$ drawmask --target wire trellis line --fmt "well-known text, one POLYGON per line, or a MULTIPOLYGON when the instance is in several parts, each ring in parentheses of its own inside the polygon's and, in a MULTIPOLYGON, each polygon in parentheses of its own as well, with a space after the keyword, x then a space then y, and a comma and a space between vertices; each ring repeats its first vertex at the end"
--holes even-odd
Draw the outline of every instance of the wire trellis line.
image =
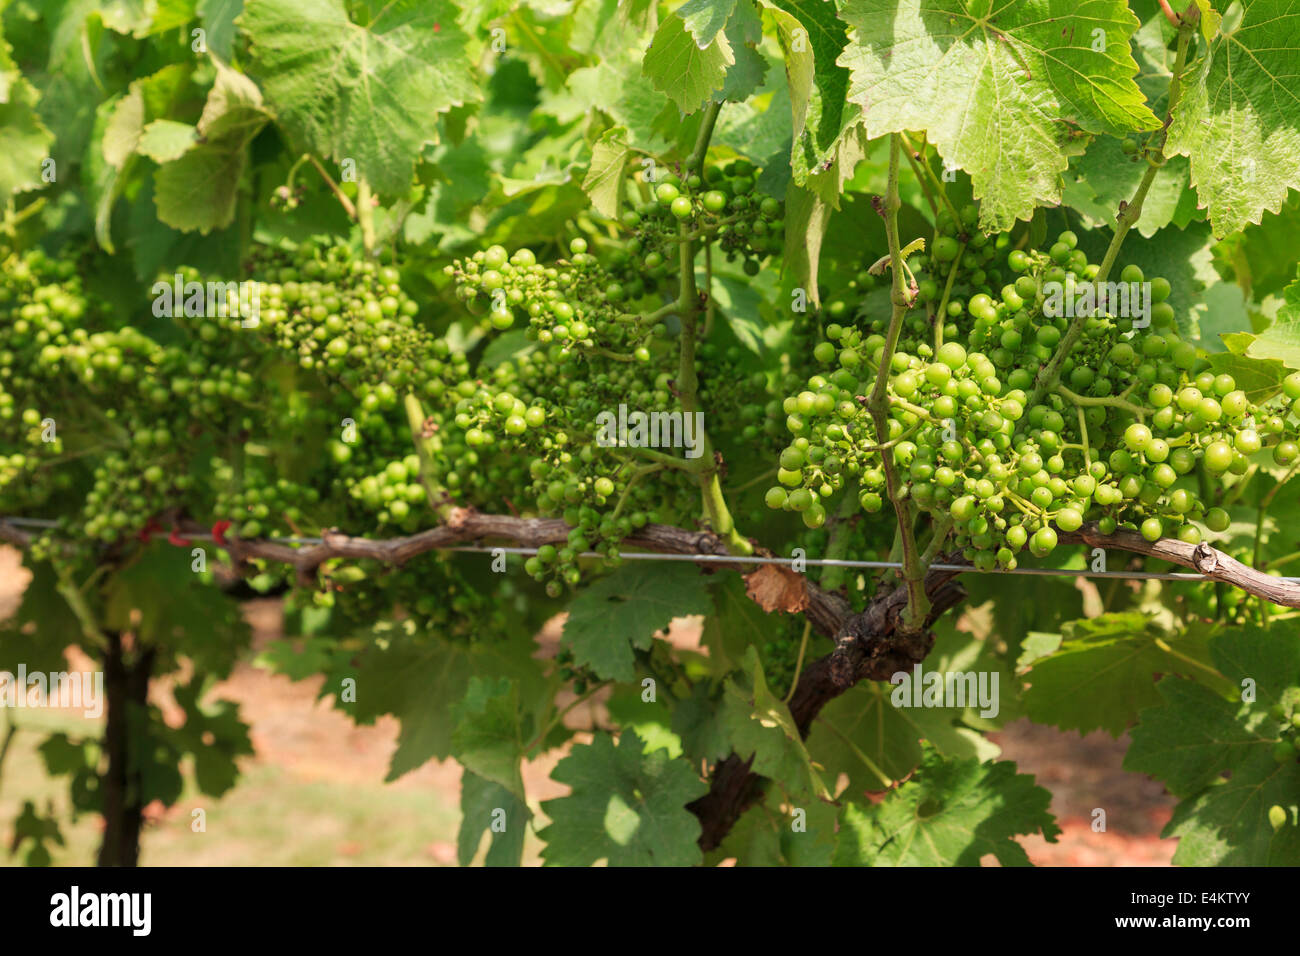
MULTIPOLYGON (((1033 576, 1098 578, 1194 582, 1215 580, 1209 576, 1196 572, 1101 571, 1046 568, 1025 568, 980 570, 971 565, 935 563, 929 567, 934 570, 979 574, 1016 574, 1033 576)), ((653 552, 623 552, 618 556, 626 560, 677 561, 681 562, 792 566, 797 559, 792 558, 706 554, 680 554, 653 552)), ((804 566, 878 570, 902 570, 903 562, 840 559, 799 558, 799 563, 804 566)), ((438 549, 455 552, 536 556, 538 548, 510 546, 456 545, 438 549)), ((51 528, 60 526, 57 520, 24 518, 0 518, 0 524, 9 524, 16 527, 51 528)), ((293 536, 280 537, 268 536, 260 540, 281 544, 318 545, 327 543, 324 538, 293 536)), ((191 541, 214 541, 212 533, 176 532, 175 537, 191 541)), ((601 553, 586 551, 576 556, 584 558, 605 558, 601 553)), ((1300 577, 1276 577, 1279 582, 1300 583, 1300 577)))

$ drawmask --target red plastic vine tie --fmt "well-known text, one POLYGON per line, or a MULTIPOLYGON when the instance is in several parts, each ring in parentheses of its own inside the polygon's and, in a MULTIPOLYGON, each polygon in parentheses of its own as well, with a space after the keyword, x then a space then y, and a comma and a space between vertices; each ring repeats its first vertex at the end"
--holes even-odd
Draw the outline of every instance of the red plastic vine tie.
POLYGON ((189 543, 179 535, 179 528, 174 526, 168 537, 168 542, 173 545, 179 547, 187 547, 189 543))
POLYGON ((220 546, 226 546, 227 542, 224 536, 224 532, 231 527, 232 522, 228 520, 216 521, 211 530, 213 541, 220 546))

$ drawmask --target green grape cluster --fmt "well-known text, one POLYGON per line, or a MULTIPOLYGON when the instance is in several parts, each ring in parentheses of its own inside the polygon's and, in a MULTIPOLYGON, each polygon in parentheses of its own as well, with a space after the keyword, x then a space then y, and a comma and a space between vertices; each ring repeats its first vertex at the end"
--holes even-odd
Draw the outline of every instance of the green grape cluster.
MULTIPOLYGON (((534 346, 500 363, 481 379, 457 382, 438 441, 434 480, 461 496, 511 507, 535 507, 540 515, 561 517, 573 527, 565 543, 546 547, 525 562, 525 570, 554 597, 581 581, 583 553, 596 552, 606 567, 620 564, 619 542, 649 522, 677 520, 676 501, 692 501, 691 478, 677 469, 651 467, 618 444, 601 423, 602 414, 616 415, 620 406, 646 413, 681 413, 672 382, 678 371, 675 350, 657 340, 669 336, 666 324, 633 312, 645 288, 620 281, 603 265, 614 253, 602 246, 590 254, 587 241, 578 237, 569 243, 569 257, 552 265, 542 265, 528 248, 511 252, 496 246, 459 261, 447 269, 461 299, 471 304, 490 299, 493 314, 520 311, 530 316, 527 334, 534 346)), ((509 327, 504 318, 488 325, 509 327)))
POLYGON ((59 533, 74 544, 107 544, 149 528, 158 513, 177 508, 198 486, 188 464, 203 435, 238 432, 251 424, 246 413, 255 396, 255 356, 220 336, 163 344, 124 322, 124 316, 83 293, 72 260, 56 264, 36 250, 8 260, 0 306, 7 314, 0 335, 0 415, 19 418, 23 429, 6 431, 19 437, 22 449, 2 456, 0 504, 7 512, 46 507, 65 515, 59 533))
POLYGON ((650 364, 652 340, 667 333, 662 323, 648 326, 635 314, 625 310, 625 305, 642 297, 645 286, 618 281, 588 249, 587 240, 579 237, 570 241, 570 258, 550 266, 539 264, 533 251, 523 247, 510 256, 502 246, 493 246, 446 267, 444 271, 455 280, 458 297, 472 308, 489 308, 486 325, 501 332, 514 326, 519 311, 527 316, 526 337, 543 345, 558 343, 567 352, 602 349, 615 352, 625 360, 650 364))
MULTIPOLYGON (((1287 377, 1274 400, 1252 401, 1229 373, 1217 372, 1177 332, 1166 279, 1150 280, 1149 325, 1092 295, 1098 270, 1077 247, 1077 237, 1067 230, 1045 251, 1010 250, 1005 235, 992 239, 968 233, 975 216, 967 209, 960 225, 943 219, 929 256, 914 257, 918 309, 906 319, 888 370, 887 433, 879 436, 867 407, 888 335, 889 315, 859 314, 849 324, 830 323, 813 356, 834 369, 810 378, 806 387, 783 402, 792 441, 779 455, 778 483, 765 495, 769 507, 798 512, 810 528, 826 522, 826 500, 852 478, 858 480, 860 505, 869 513, 882 509, 887 493, 883 455, 887 455, 899 478, 901 496, 954 528, 956 546, 980 569, 1013 568, 1022 549, 1044 558, 1058 545, 1058 532, 1073 532, 1093 520, 1104 534, 1126 527, 1153 541, 1170 534, 1197 544, 1202 524, 1215 533, 1228 528, 1227 512, 1201 497, 1199 475, 1243 474, 1263 448, 1283 467, 1300 459, 1291 415, 1300 393, 1300 373, 1287 377), (1085 315, 1076 341, 1066 341, 1075 314, 1085 315)), ((1118 277, 1129 289, 1145 281, 1141 270, 1129 264, 1118 277)))
POLYGON ((699 387, 697 394, 702 405, 718 420, 736 424, 740 430, 733 436, 747 445, 776 449, 774 441, 782 435, 784 418, 776 393, 769 388, 769 377, 766 372, 745 369, 742 350, 734 345, 725 348, 706 342, 697 348, 696 370, 699 387))
POLYGON ((398 568, 367 561, 334 566, 325 573, 325 586, 312 592, 314 606, 331 608, 332 616, 345 627, 365 627, 392 613, 394 606, 423 631, 444 640, 466 644, 508 636, 511 613, 525 597, 515 580, 503 574, 489 590, 475 586, 457 566, 457 557, 434 553, 419 555, 398 568))
POLYGON ((659 174, 654 184, 652 198, 623 214, 622 223, 635 232, 633 238, 624 245, 628 257, 641 257, 640 263, 652 278, 661 279, 675 266, 682 229, 707 231, 715 235, 729 263, 741 259, 746 275, 757 275, 765 258, 782 250, 784 233, 783 204, 775 198, 754 196, 757 171, 751 162, 739 158, 724 166, 706 167, 703 178, 693 172, 684 179, 672 171, 659 174))
MULTIPOLYGON (((445 380, 467 370, 445 343, 415 321, 419 307, 402 291, 397 270, 356 254, 348 245, 302 245, 292 252, 260 246, 251 259, 249 272, 259 281, 260 314, 258 328, 274 349, 293 358, 305 370, 319 369, 355 394, 363 411, 396 408, 402 390, 437 399, 445 390, 445 380)), ((210 321, 200 329, 200 337, 217 334, 210 321)))

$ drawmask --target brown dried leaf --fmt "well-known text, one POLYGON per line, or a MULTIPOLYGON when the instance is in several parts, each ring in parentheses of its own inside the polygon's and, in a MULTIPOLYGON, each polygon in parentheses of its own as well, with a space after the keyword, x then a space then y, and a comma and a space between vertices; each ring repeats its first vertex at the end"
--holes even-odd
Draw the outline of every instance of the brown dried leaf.
POLYGON ((745 576, 747 595, 768 613, 777 610, 787 613, 798 613, 807 608, 809 603, 806 579, 801 575, 783 566, 768 564, 745 576))

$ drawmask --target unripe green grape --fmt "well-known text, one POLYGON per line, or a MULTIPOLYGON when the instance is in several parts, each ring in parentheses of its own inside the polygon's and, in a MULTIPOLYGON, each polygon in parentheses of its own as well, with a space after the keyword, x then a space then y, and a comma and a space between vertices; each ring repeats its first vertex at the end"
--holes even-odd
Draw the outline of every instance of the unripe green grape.
POLYGON ((1234 438, 1234 448, 1244 455, 1251 455, 1260 450, 1262 443, 1258 433, 1253 429, 1247 428, 1237 433, 1234 438))
POLYGON ((1231 466, 1233 459, 1233 450, 1225 441, 1217 440, 1205 448, 1204 459, 1206 467, 1212 472, 1221 473, 1227 470, 1231 466))
POLYGON ((802 511, 802 519, 805 525, 810 528, 818 528, 824 525, 827 515, 826 509, 819 503, 814 501, 811 506, 802 511))
POLYGON ((1224 531, 1229 527, 1231 519, 1227 511, 1221 508, 1216 507, 1210 509, 1206 514, 1205 519, 1205 523, 1208 528, 1216 533, 1220 533, 1224 531))
POLYGON ((668 206, 679 197, 680 193, 676 186, 671 182, 665 181, 657 185, 655 189, 655 197, 661 205, 668 206))
POLYGON ((1144 275, 1142 269, 1135 264, 1127 264, 1121 271, 1119 281, 1126 283, 1139 283, 1143 281, 1144 275))
POLYGON ((802 512, 807 510, 815 503, 811 493, 806 488, 798 487, 788 495, 788 502, 791 509, 795 511, 802 512))
POLYGON ((1127 447, 1134 452, 1142 452, 1151 442, 1152 436, 1149 428, 1139 423, 1133 423, 1126 428, 1124 435, 1124 440, 1127 447))
POLYGON ((956 258, 959 250, 958 242, 953 238, 946 236, 941 236, 936 238, 933 244, 932 251, 934 257, 937 261, 946 263, 951 261, 956 258))

